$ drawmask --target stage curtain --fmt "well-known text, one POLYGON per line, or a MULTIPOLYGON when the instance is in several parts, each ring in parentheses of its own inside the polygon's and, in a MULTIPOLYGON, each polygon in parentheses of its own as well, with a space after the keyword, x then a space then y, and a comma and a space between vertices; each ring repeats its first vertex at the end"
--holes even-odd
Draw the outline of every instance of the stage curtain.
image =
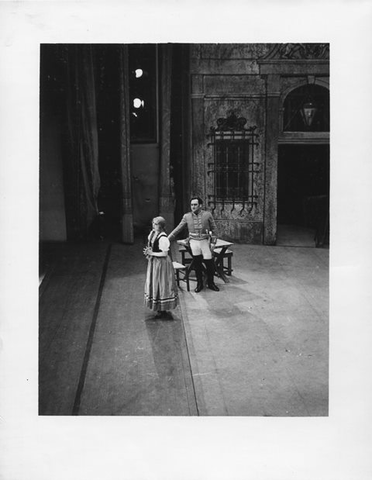
POLYGON ((66 209, 67 235, 69 239, 86 239, 98 214, 98 207, 97 202, 100 186, 98 139, 96 101, 96 86, 93 45, 69 45, 64 47, 64 58, 66 70, 66 124, 66 151, 64 157, 64 174, 66 209))

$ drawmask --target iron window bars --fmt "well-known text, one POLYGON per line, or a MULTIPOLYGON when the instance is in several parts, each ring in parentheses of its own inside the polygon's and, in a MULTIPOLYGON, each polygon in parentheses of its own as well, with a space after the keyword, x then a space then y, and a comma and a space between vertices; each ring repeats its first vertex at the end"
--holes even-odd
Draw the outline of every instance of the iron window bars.
POLYGON ((207 145, 213 147, 213 155, 212 160, 208 165, 207 175, 213 175, 213 194, 208 194, 208 202, 213 211, 219 203, 222 212, 225 208, 225 203, 232 204, 231 212, 235 209, 236 204, 242 204, 241 213, 245 210, 251 211, 256 204, 258 196, 255 192, 255 176, 259 171, 259 162, 255 161, 255 148, 258 144, 258 135, 255 131, 257 126, 245 128, 247 120, 243 117, 238 117, 233 112, 226 118, 218 118, 216 127, 211 127, 208 137, 212 140, 207 145))

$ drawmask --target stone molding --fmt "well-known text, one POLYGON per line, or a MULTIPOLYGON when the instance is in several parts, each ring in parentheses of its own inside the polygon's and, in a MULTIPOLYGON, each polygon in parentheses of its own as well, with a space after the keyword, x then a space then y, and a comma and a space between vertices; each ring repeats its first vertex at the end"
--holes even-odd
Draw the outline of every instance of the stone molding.
POLYGON ((283 43, 281 44, 275 44, 268 54, 265 55, 259 59, 260 62, 265 61, 279 60, 284 61, 291 60, 289 61, 306 60, 306 61, 313 60, 329 60, 329 43, 283 43))

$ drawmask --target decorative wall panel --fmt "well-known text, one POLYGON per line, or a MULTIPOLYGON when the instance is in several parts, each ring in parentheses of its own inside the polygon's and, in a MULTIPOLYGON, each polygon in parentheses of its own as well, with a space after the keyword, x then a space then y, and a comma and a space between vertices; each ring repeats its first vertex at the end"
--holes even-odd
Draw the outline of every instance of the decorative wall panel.
POLYGON ((217 75, 213 76, 206 76, 204 79, 204 95, 222 96, 225 98, 229 96, 234 96, 243 95, 248 97, 258 95, 265 96, 265 81, 258 76, 250 75, 217 75))
POLYGON ((227 116, 232 111, 236 116, 245 118, 247 127, 257 126, 258 142, 255 154, 258 170, 254 177, 254 190, 257 200, 251 209, 238 202, 210 203, 209 206, 212 211, 222 237, 237 242, 275 244, 277 225, 277 186, 278 146, 282 104, 284 93, 296 87, 299 83, 325 82, 329 75, 329 46, 325 44, 204 44, 192 45, 190 62, 192 114, 191 180, 192 194, 198 194, 207 202, 215 192, 214 178, 211 174, 211 166, 215 160, 213 150, 208 144, 208 134, 211 127, 216 125, 216 120, 227 116))

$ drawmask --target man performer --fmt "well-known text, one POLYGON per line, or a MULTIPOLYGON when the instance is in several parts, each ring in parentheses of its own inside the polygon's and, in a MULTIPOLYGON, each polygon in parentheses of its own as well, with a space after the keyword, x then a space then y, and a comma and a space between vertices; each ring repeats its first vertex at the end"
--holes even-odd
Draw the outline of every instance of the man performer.
POLYGON ((207 273, 207 284, 208 288, 215 291, 220 291, 216 284, 215 286, 214 279, 215 267, 213 257, 213 252, 217 239, 217 230, 215 222, 211 213, 202 209, 203 203, 202 199, 198 197, 194 197, 190 199, 191 212, 186 213, 177 227, 167 236, 171 242, 187 225, 189 233, 189 243, 193 257, 197 281, 196 293, 200 292, 203 288, 203 278, 202 263, 205 262, 207 273))

